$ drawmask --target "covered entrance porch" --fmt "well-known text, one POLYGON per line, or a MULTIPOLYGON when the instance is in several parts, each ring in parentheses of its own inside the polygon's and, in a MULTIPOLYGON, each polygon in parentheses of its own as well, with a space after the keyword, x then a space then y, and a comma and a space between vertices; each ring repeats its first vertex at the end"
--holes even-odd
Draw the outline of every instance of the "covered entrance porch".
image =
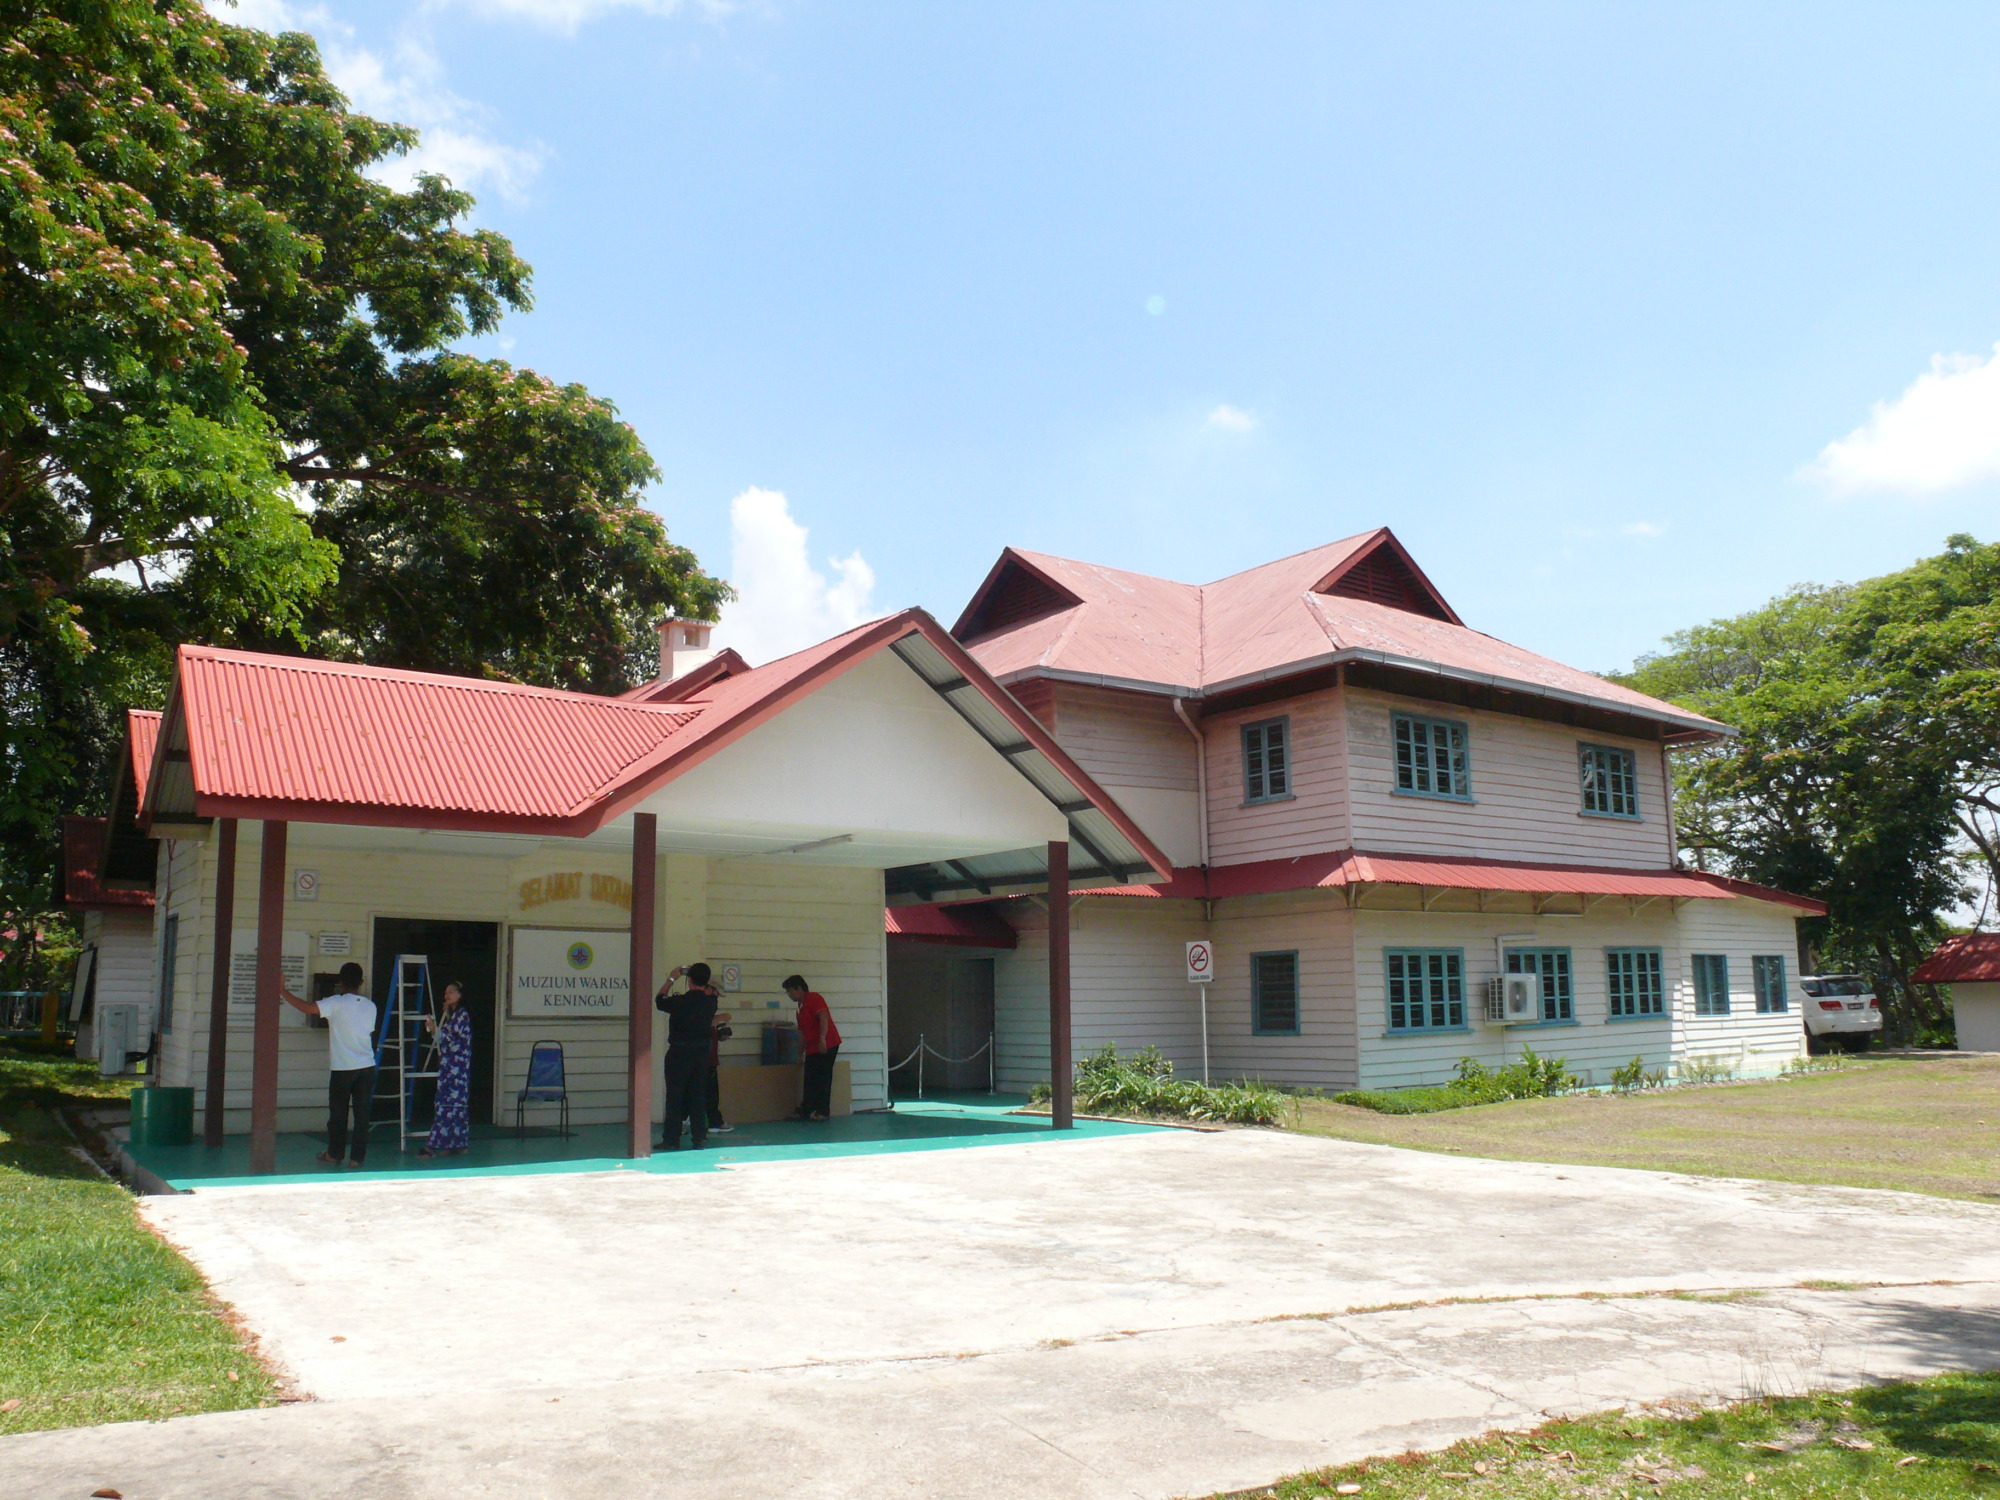
MULTIPOLYGON (((618 698, 185 647, 127 838, 162 841, 161 905, 192 973, 169 978, 186 1000, 176 1028, 161 1035, 162 1083, 197 1089, 203 1142, 226 1176, 239 1144, 246 1172, 279 1175, 324 1114, 326 1042, 310 1020, 282 1007, 278 986, 309 996, 345 960, 382 975, 397 956, 378 949, 437 930, 454 934, 454 964, 470 967, 490 932, 499 990, 483 1057, 490 1109, 458 1171, 564 1170, 651 1157, 662 1025, 649 1000, 668 972, 698 959, 714 967, 737 1032, 723 1069, 786 1065, 758 1054, 764 1029, 790 1022, 778 986, 794 972, 827 997, 842 1034, 841 1060, 858 1113, 888 1106, 886 900, 915 905, 968 891, 1042 894, 1066 918, 1071 887, 1161 878, 1167 863, 1102 791, 929 617, 911 610, 763 668, 689 674, 618 698), (533 1048, 563 1049, 572 1136, 501 1140, 533 1048), (567 959, 595 988, 549 984, 567 959)), ((1054 1110, 1041 1122, 983 1112, 846 1128, 848 1143, 939 1140, 1071 1127, 1067 1067, 1056 1068, 1054 1110)), ((1067 947, 1050 944, 1051 1055, 1069 1056, 1067 947)), ((366 1170, 388 1170, 401 1141, 377 1137, 366 1170)), ((195 1166, 162 1160, 161 1180, 201 1180, 195 1166)), ((740 1149, 795 1150, 783 1132, 740 1149)))

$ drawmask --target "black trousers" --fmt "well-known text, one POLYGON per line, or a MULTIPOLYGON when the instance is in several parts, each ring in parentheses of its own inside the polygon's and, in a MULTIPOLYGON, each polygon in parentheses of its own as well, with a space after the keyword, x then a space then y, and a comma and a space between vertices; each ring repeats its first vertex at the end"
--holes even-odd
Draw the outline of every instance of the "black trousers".
POLYGON ((687 1123, 693 1145, 704 1145, 708 1128, 707 1083, 708 1059, 706 1046, 700 1048, 668 1049, 664 1062, 665 1098, 664 1142, 669 1147, 678 1146, 683 1123, 687 1123))
POLYGON ((719 1102, 719 1066, 711 1059, 706 1070, 706 1115, 708 1127, 712 1129, 723 1125, 725 1121, 719 1102))
POLYGON ((373 1067, 331 1071, 329 1075, 328 1153, 335 1158, 346 1156, 356 1164, 363 1163, 367 1154, 377 1069, 373 1067), (349 1124, 350 1112, 352 1120, 351 1142, 349 1124))
POLYGON ((831 1094, 838 1044, 822 1052, 808 1055, 803 1060, 803 1078, 801 1112, 809 1116, 815 1114, 831 1117, 831 1094))

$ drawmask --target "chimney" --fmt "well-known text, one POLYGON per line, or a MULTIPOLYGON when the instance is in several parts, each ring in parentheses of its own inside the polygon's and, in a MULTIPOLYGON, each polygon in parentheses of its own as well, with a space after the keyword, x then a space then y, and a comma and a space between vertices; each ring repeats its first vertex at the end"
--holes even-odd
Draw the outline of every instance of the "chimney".
POLYGON ((712 659, 717 653, 709 645, 713 624, 709 622, 681 620, 670 616, 658 622, 659 642, 659 681, 664 683, 676 680, 712 659))

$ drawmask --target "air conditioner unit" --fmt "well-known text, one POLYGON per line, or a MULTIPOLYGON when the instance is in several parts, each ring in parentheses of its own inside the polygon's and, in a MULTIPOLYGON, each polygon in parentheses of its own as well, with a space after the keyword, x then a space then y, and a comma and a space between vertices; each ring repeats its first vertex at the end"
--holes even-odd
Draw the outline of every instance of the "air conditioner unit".
POLYGON ((1487 981, 1484 1019, 1490 1024, 1501 1025, 1533 1024, 1540 1021, 1540 988, 1537 976, 1529 974, 1503 974, 1487 981))

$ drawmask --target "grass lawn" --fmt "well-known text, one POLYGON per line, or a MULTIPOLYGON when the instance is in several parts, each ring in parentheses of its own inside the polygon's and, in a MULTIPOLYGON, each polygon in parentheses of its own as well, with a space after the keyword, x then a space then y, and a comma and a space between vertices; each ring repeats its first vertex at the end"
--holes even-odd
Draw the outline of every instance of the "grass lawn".
POLYGON ((1431 1454, 1411 1454, 1295 1475, 1270 1488, 1241 1493, 1295 1500, 1345 1494, 1396 1500, 1463 1496, 1486 1500, 1645 1495, 1771 1500, 1816 1496, 1879 1500, 1927 1500, 2000 1494, 2000 1374, 1952 1374, 1835 1395, 1754 1402, 1687 1416, 1628 1417, 1616 1413, 1550 1424, 1526 1434, 1495 1434, 1431 1454))
POLYGON ((1302 1101, 1296 1128, 1309 1134, 1475 1156, 1903 1190, 1988 1201, 2000 1198, 2000 1058, 1935 1058, 1862 1060, 1838 1071, 1764 1082, 1654 1091, 1627 1096, 1596 1094, 1516 1101, 1413 1116, 1393 1116, 1312 1098, 1302 1101))
POLYGON ((235 1334, 192 1266, 139 1223, 132 1198, 72 1154, 70 1138, 50 1111, 63 1102, 120 1097, 130 1085, 100 1081, 93 1066, 0 1042, 0 1434, 254 1406, 275 1399, 273 1380, 235 1334))

